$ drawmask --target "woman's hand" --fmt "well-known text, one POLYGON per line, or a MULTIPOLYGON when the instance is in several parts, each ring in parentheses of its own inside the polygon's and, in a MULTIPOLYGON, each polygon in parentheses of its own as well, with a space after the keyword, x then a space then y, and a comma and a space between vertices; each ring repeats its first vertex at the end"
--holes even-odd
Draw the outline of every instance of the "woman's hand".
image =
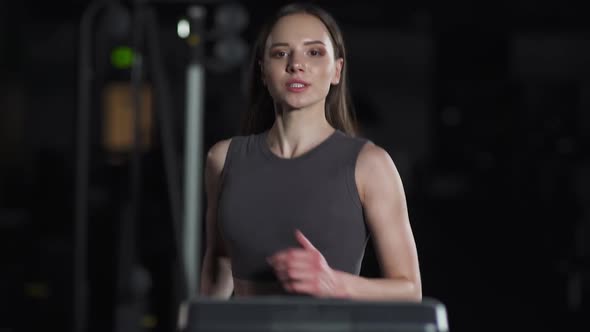
POLYGON ((348 294, 345 283, 346 277, 345 273, 331 269, 323 256, 303 234, 297 229, 294 235, 302 248, 291 248, 280 251, 268 258, 268 262, 273 268, 284 289, 289 292, 307 294, 317 297, 327 297, 346 298, 348 294))

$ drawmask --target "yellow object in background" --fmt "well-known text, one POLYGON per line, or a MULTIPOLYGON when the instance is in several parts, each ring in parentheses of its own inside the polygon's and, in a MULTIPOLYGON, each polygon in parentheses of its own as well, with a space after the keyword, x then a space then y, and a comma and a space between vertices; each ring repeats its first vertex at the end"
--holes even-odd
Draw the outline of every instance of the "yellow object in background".
MULTIPOLYGON (((105 86, 103 93, 103 132, 102 139, 104 148, 110 152, 119 153, 124 153, 132 150, 133 146, 134 131, 133 126, 134 117, 133 112, 133 100, 132 91, 130 83, 124 82, 112 82, 105 86)), ((152 93, 150 85, 144 85, 141 90, 140 94, 141 98, 140 121, 140 145, 143 150, 147 150, 151 144, 151 133, 153 125, 152 112, 152 93)))

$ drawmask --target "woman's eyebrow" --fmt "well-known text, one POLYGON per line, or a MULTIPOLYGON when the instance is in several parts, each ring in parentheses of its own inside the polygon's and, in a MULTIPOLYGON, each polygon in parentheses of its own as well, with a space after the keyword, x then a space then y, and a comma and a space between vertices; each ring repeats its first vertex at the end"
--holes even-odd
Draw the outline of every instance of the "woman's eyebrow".
POLYGON ((316 44, 320 44, 325 46, 324 42, 323 42, 319 40, 313 40, 315 41, 310 41, 304 42, 304 45, 316 44))

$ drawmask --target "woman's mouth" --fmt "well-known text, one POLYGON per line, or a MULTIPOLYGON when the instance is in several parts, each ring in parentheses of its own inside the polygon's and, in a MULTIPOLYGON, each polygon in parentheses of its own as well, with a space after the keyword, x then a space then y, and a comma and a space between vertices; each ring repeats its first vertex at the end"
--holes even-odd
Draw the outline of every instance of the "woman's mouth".
POLYGON ((291 80, 287 82, 286 86, 288 91, 293 92, 301 92, 305 90, 306 90, 309 85, 309 84, 303 81, 295 80, 291 80))

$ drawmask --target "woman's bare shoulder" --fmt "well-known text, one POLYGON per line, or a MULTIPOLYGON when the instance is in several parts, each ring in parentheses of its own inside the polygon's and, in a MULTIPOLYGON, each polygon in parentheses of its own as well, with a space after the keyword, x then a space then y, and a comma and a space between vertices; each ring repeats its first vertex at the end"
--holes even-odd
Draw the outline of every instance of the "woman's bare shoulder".
POLYGON ((356 180, 361 196, 363 202, 367 193, 383 187, 392 187, 400 184, 399 174, 395 165, 390 155, 387 150, 380 146, 371 142, 369 142, 364 145, 359 154, 356 167, 356 180))
POLYGON ((209 149, 207 155, 207 168, 208 168, 215 173, 220 173, 223 168, 227 154, 232 138, 228 138, 215 142, 209 149))
POLYGON ((369 141, 364 145, 359 154, 357 168, 371 170, 376 168, 383 167, 388 168, 394 166, 393 161, 390 155, 387 150, 380 146, 374 143, 369 141))

